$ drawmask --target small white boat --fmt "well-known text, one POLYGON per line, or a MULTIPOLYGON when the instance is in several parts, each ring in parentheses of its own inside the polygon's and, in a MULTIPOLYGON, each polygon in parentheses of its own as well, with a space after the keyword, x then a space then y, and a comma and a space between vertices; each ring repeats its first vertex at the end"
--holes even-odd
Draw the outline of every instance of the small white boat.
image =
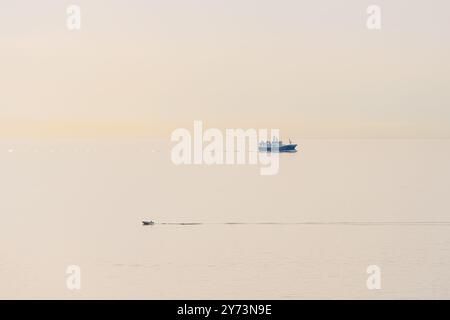
POLYGON ((145 220, 141 222, 143 223, 141 224, 146 225, 153 225, 156 223, 154 221, 150 220, 151 221, 145 220))

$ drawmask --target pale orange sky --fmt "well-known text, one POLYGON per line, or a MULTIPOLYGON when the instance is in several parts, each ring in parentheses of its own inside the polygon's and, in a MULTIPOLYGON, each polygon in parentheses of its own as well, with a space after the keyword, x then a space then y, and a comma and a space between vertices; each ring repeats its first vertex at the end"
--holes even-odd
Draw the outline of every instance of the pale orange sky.
POLYGON ((442 0, 376 1, 382 10, 382 30, 369 32, 366 27, 366 9, 373 1, 351 0, 340 2, 330 0, 310 1, 287 0, 279 1, 234 0, 102 1, 44 1, 2 0, 0 10, 0 138, 139 136, 165 136, 178 127, 191 128, 194 120, 201 120, 209 127, 234 128, 279 128, 282 134, 294 137, 450 137, 450 18, 450 2, 442 0), (70 33, 66 28, 66 6, 77 3, 82 8, 82 30, 70 33))

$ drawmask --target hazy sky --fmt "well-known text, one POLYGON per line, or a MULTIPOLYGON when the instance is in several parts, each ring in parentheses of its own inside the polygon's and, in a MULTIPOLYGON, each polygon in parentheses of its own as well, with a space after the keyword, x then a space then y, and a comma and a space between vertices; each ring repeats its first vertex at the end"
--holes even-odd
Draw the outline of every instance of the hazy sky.
POLYGON ((165 136, 178 127, 192 127, 193 120, 203 120, 207 127, 240 128, 279 128, 282 134, 295 137, 450 137, 450 2, 446 0, 395 0, 385 1, 345 0, 277 0, 85 0, 62 1, 58 0, 0 0, 0 138, 131 136, 165 136), (66 9, 69 4, 78 4, 82 11, 82 30, 69 32, 66 26, 66 9), (382 30, 370 32, 366 27, 366 9, 371 4, 378 4, 382 10, 382 30))

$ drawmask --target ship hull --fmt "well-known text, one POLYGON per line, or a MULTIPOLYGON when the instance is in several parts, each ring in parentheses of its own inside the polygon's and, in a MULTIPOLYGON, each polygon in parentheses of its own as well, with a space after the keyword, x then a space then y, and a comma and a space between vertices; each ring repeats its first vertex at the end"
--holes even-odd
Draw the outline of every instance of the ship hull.
POLYGON ((275 147, 273 148, 270 146, 265 146, 259 147, 259 151, 262 152, 296 152, 297 150, 296 151, 297 144, 291 144, 287 145, 283 145, 279 147, 275 147))

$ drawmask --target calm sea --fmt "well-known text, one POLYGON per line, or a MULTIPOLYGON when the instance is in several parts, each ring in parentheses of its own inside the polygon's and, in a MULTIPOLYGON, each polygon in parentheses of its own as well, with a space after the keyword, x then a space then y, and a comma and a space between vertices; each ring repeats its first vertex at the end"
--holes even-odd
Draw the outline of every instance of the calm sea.
POLYGON ((332 299, 450 298, 450 140, 299 140, 299 153, 281 155, 279 175, 261 177, 258 165, 174 165, 170 158, 170 144, 160 141, 143 141, 116 143, 100 142, 4 142, 0 144, 0 298, 46 298, 79 299, 116 298, 135 299, 186 298, 193 299, 236 298, 273 299, 319 298, 332 299), (71 265, 79 266, 81 271, 81 290, 68 290, 66 268, 71 265), (382 289, 372 291, 367 288, 367 266, 379 266, 382 289), (155 226, 141 226, 142 219, 155 220, 155 226))

